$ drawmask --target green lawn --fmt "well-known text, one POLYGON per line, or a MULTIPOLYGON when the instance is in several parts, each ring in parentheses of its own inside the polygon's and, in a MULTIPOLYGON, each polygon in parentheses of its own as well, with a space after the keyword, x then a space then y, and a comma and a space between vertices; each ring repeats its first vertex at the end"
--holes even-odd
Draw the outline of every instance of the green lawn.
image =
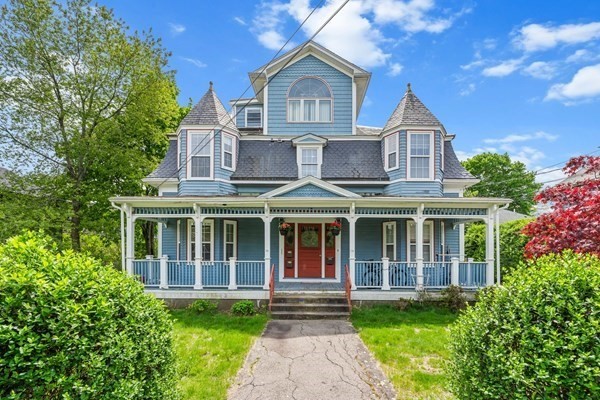
POLYGON ((171 312, 175 322, 174 326, 175 346, 178 362, 178 369, 180 376, 180 389, 183 395, 183 399, 225 399, 229 387, 242 364, 253 342, 262 332, 267 320, 266 315, 259 315, 252 317, 236 317, 224 314, 206 315, 199 315, 186 310, 175 310, 171 312))
POLYGON ((353 309, 352 322, 358 331, 363 341, 379 361, 384 371, 392 382, 398 393, 398 399, 452 399, 452 395, 445 389, 445 376, 443 370, 443 364, 448 357, 446 346, 448 342, 449 326, 456 318, 455 314, 437 308, 415 309, 400 311, 390 306, 378 306, 373 308, 353 309))

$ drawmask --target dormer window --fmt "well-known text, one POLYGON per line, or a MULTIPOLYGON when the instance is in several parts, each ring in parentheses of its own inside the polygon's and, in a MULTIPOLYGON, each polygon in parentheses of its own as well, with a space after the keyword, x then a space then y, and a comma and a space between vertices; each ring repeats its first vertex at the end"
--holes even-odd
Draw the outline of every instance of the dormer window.
POLYGON ((434 158, 433 151, 434 147, 433 136, 433 132, 410 132, 409 130, 408 135, 408 174, 409 179, 416 180, 434 180, 434 158))
POLYGON ((262 127, 262 109, 254 107, 253 108, 245 107, 245 127, 250 128, 258 128, 262 127))
POLYGON ((311 77, 307 77, 296 81, 290 88, 288 94, 288 122, 295 122, 304 123, 309 122, 326 123, 332 121, 332 97, 331 92, 327 84, 322 79, 311 77))
POLYGON ((302 156, 300 167, 300 178, 304 177, 309 176, 319 177, 318 170, 319 170, 318 155, 318 148, 301 148, 301 158, 302 156))

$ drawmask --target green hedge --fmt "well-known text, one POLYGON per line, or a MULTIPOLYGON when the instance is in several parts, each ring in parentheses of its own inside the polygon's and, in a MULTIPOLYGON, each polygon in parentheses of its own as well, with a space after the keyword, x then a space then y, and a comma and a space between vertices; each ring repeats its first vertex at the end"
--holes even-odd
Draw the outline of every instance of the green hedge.
POLYGON ((67 252, 58 254, 49 240, 32 233, 8 240, 0 249, 0 399, 177 399, 173 348, 170 317, 161 302, 143 293, 143 287, 131 278, 84 255, 67 252))
POLYGON ((451 359, 448 370, 452 390, 459 399, 600 399, 600 289, 600 258, 567 252, 560 255, 551 255, 540 258, 509 276, 504 286, 483 291, 477 304, 461 315, 452 329, 450 345, 451 359))

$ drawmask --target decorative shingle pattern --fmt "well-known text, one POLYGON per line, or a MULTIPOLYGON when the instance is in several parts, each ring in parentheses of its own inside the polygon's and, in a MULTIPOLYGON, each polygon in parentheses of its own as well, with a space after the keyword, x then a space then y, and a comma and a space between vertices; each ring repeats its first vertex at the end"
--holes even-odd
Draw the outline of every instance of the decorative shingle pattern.
POLYGON ((211 81, 209 89, 196 105, 189 112, 182 121, 180 125, 219 125, 226 126, 232 129, 236 130, 235 124, 222 103, 217 96, 213 89, 211 81))
POLYGON ((417 97, 412 91, 408 83, 408 88, 405 94, 387 122, 383 130, 390 129, 400 125, 431 126, 441 126, 441 123, 417 97))
MULTIPOLYGON (((357 141, 330 141, 323 151, 322 178, 328 180, 374 180, 385 181, 390 180, 383 168, 381 153, 381 144, 377 141, 357 141)), ((298 174, 296 158, 296 150, 290 141, 240 141, 239 150, 239 156, 236 171, 232 176, 231 180, 293 180, 298 178, 298 174)))
POLYGON ((475 179, 475 177, 468 172, 462 165, 458 159, 453 149, 451 142, 445 140, 444 145, 444 179, 475 179))
POLYGON ((169 147, 166 154, 164 158, 157 168, 151 173, 146 177, 151 178, 177 178, 177 140, 169 140, 169 147))

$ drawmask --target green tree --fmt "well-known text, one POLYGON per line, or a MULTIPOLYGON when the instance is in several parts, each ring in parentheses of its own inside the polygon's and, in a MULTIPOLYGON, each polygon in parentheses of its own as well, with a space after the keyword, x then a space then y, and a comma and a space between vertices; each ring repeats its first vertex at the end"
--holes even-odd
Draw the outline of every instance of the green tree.
POLYGON ((475 156, 461 163, 472 174, 480 179, 479 183, 469 188, 465 194, 467 196, 494 197, 508 198, 513 200, 508 209, 527 215, 531 215, 535 195, 542 185, 535 182, 535 173, 527 170, 524 163, 517 161, 513 162, 507 153, 503 154, 492 153, 486 152, 475 156))
POLYGON ((81 232, 89 229, 104 235, 117 234, 118 219, 114 215, 107 200, 112 194, 135 195, 144 191, 141 180, 163 156, 168 144, 164 132, 175 128, 180 118, 180 108, 176 101, 177 92, 172 73, 165 72, 168 54, 152 33, 128 33, 128 27, 106 7, 91 4, 89 0, 11 0, 0 9, 0 151, 11 168, 25 177, 38 177, 23 186, 36 191, 36 196, 62 202, 66 208, 72 249, 81 250, 81 232))

